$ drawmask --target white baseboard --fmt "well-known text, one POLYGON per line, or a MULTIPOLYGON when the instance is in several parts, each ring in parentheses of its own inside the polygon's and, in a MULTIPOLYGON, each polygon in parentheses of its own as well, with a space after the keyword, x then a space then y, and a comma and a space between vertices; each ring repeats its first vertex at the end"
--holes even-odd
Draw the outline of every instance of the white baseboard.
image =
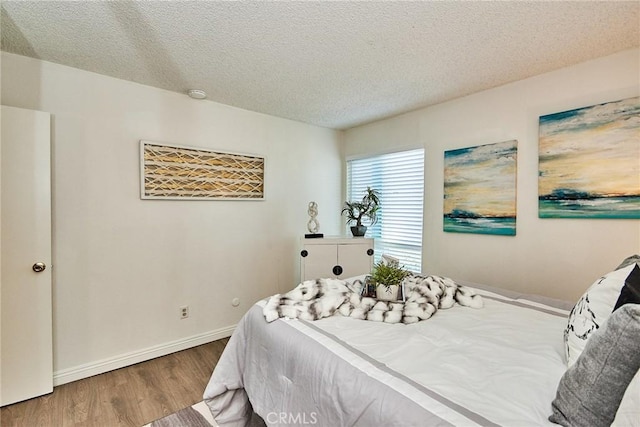
POLYGON ((113 370, 121 368, 186 349, 221 339, 232 335, 236 325, 226 327, 222 328, 197 335, 136 351, 66 369, 55 371, 53 375, 53 385, 56 386, 71 382, 113 370))

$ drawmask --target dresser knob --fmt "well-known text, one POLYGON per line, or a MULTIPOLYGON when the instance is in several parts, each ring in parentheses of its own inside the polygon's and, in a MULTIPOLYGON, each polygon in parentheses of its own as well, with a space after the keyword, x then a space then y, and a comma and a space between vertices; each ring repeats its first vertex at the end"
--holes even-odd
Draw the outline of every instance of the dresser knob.
POLYGON ((342 274, 343 273, 343 269, 340 265, 336 265, 335 267, 334 265, 332 272, 333 270, 334 275, 338 276, 342 274))
POLYGON ((372 249, 368 249, 367 251, 367 255, 372 256, 374 254, 374 250, 372 249))
POLYGON ((303 257, 307 257, 308 255, 308 251, 306 250, 302 250, 300 254, 303 257))

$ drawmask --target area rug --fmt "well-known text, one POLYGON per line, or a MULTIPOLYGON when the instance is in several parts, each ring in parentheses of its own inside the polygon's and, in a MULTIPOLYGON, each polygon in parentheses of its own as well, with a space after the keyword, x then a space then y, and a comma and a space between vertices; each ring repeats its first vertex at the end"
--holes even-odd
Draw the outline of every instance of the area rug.
POLYGON ((208 407, 203 401, 196 404, 178 411, 144 426, 142 427, 218 427, 208 407))

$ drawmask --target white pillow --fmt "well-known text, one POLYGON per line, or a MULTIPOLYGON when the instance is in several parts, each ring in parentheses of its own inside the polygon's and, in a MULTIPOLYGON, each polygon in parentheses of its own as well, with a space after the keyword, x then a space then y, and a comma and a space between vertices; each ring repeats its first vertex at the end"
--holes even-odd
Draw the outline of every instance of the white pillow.
POLYGON ((612 424, 612 427, 627 427, 635 425, 640 425, 640 372, 639 370, 627 388, 616 414, 615 418, 612 424))
POLYGON ((597 280, 578 301, 570 313, 568 323, 564 333, 566 358, 568 366, 573 365, 582 352, 591 333, 600 327, 606 321, 613 311, 619 299, 626 299, 630 296, 634 299, 634 293, 631 288, 638 290, 640 285, 640 271, 638 264, 634 263, 625 267, 609 273, 597 280), (627 288, 622 291, 628 281, 627 288))

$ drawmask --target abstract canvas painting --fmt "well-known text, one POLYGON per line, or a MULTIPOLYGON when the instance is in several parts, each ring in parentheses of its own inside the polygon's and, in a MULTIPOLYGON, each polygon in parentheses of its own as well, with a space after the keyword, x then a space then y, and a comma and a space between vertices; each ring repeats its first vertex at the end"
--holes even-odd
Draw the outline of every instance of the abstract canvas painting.
POLYGON ((640 97, 636 97, 542 116, 539 120, 539 147, 538 208, 540 218, 607 218, 640 219, 640 97))
POLYGON ((247 199, 260 200, 264 199, 264 175, 265 157, 216 151, 198 148, 164 144, 147 141, 140 141, 141 167, 141 199, 209 200, 216 199, 247 199))
POLYGON ((444 157, 444 232, 455 232, 500 235, 516 235, 516 179, 517 157, 517 141, 513 140, 504 142, 446 151, 444 157))

